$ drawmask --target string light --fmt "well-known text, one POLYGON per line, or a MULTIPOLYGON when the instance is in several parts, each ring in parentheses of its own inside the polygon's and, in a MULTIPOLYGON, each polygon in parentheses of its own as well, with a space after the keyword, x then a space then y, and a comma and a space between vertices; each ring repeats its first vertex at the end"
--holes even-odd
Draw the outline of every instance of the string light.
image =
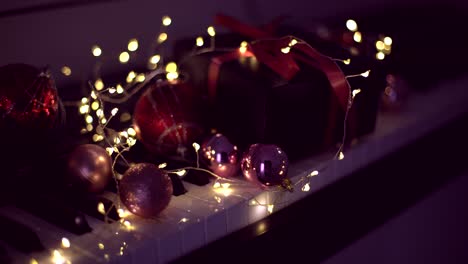
POLYGON ((85 114, 89 112, 89 105, 83 105, 81 106, 80 106, 79 110, 80 114, 85 114))
POLYGON ((160 59, 160 55, 153 55, 150 59, 150 63, 155 65, 155 64, 159 63, 160 59))
POLYGON ((162 163, 158 165, 158 168, 162 169, 166 167, 167 167, 167 163, 162 163))
POLYGON ((312 171, 309 175, 310 177, 317 176, 319 173, 319 171, 316 170, 312 171))
POLYGON ((30 264, 39 264, 37 260, 33 258, 32 258, 30 262, 30 264))
POLYGON ((175 172, 179 177, 185 176, 184 175, 188 172, 184 169, 180 170, 179 170, 175 172))
POLYGON ((381 60, 383 60, 385 58, 385 54, 383 52, 379 51, 380 52, 376 53, 376 59, 381 60))
POLYGON ((361 89, 354 89, 352 92, 352 98, 356 98, 354 97, 361 92, 361 89))
POLYGON ((93 122, 93 117, 89 115, 88 114, 85 118, 86 123, 90 124, 91 123, 93 122))
POLYGON ((127 129, 127 133, 131 136, 134 137, 132 136, 136 136, 136 130, 135 132, 134 128, 131 128, 131 127, 127 129))
POLYGON ((138 49, 139 43, 138 45, 138 40, 134 38, 130 40, 127 46, 128 50, 132 52, 136 51, 138 49))
POLYGON ((167 27, 167 26, 171 25, 172 21, 170 17, 168 16, 164 16, 162 19, 162 24, 167 27))
POLYGON ((96 80, 94 85, 96 89, 97 90, 99 91, 103 89, 104 88, 104 84, 102 80, 102 78, 101 80, 100 78, 96 80))
POLYGON ((361 74, 359 74, 363 77, 367 78, 369 76, 370 72, 370 70, 367 70, 367 71, 361 74))
POLYGON ((64 237, 63 237, 61 241, 63 249, 64 248, 70 248, 71 244, 68 238, 64 237))
POLYGON ((117 108, 113 108, 111 112, 112 116, 115 116, 117 113, 119 109, 117 108))
POLYGON ((345 65, 349 65, 351 61, 351 59, 349 58, 345 60, 343 60, 343 62, 345 65))
POLYGON ((281 49, 281 52, 285 54, 288 54, 290 51, 290 47, 288 46, 289 47, 285 47, 281 49))
POLYGON ((353 35, 353 40, 358 43, 360 43, 362 40, 362 34, 358 31, 356 31, 353 35))
POLYGON ((337 159, 342 160, 344 159, 344 153, 342 152, 339 153, 339 158, 337 159))
POLYGON ((290 46, 288 47, 291 47, 297 44, 299 42, 295 39, 292 39, 288 45, 290 46))
POLYGON ((196 40, 196 46, 201 47, 205 44, 204 43, 203 37, 199 36, 201 37, 197 37, 196 40))
POLYGON ((158 37, 158 43, 160 44, 167 40, 168 36, 167 33, 163 33, 165 32, 161 33, 158 37))
POLYGON ((116 90, 117 94, 122 94, 124 92, 124 88, 119 84, 118 83, 116 90))
POLYGON ((136 81, 141 83, 142 82, 146 81, 145 80, 145 75, 143 74, 138 74, 136 78, 136 81))
POLYGON ((184 217, 185 218, 183 218, 178 222, 181 223, 185 223, 189 221, 189 219, 184 217))
POLYGON ((52 254, 52 262, 55 264, 61 264, 70 263, 58 250, 54 250, 52 254))
POLYGON ((134 71, 130 71, 127 76, 126 78, 126 82, 129 83, 131 83, 135 78, 136 77, 136 73, 134 71))
POLYGON ((97 96, 94 90, 93 92, 92 90, 91 95, 92 100, 93 99, 97 99, 97 96))
POLYGON ((267 211, 271 214, 273 212, 274 206, 273 204, 269 204, 268 206, 267 204, 267 211))
POLYGON ((246 41, 242 41, 239 48, 239 52, 242 54, 243 54, 247 51, 247 47, 248 43, 246 41))
POLYGON ((379 51, 384 49, 385 47, 385 45, 383 41, 379 40, 377 40, 375 45, 377 50, 379 50, 379 51))
POLYGON ((351 19, 350 19, 346 21, 346 25, 347 29, 354 32, 355 31, 357 31, 358 27, 357 22, 351 19))
POLYGON ((176 72, 169 72, 168 74, 167 72, 166 78, 171 81, 176 80, 178 77, 178 73, 176 72))
POLYGON ((391 46, 393 42, 392 38, 387 36, 387 37, 384 38, 384 44, 390 46, 391 46))
POLYGON ((108 92, 111 94, 113 94, 117 91, 116 90, 114 87, 110 87, 112 88, 109 88, 108 92))
POLYGON ((106 214, 105 210, 105 206, 104 205, 102 202, 99 202, 97 206, 97 208, 98 212, 104 215, 106 214))
POLYGON ((119 58, 120 63, 124 64, 128 62, 130 58, 130 56, 128 52, 124 51, 125 52, 120 53, 119 58))
POLYGON ((100 250, 104 250, 105 248, 104 244, 102 243, 98 243, 98 247, 100 250))
POLYGON ((196 152, 198 152, 200 148, 200 145, 198 143, 194 142, 192 145, 196 152))
POLYGON ((213 26, 209 26, 207 29, 207 33, 208 33, 210 37, 214 37, 216 34, 215 30, 213 26))
POLYGON ((102 52, 101 48, 99 46, 95 45, 92 48, 92 52, 93 56, 97 57, 101 56, 102 52))
POLYGON ((71 71, 70 67, 66 66, 63 66, 61 69, 62 74, 66 76, 70 76, 71 75, 71 71))
POLYGON ((99 102, 97 101, 93 101, 93 103, 91 105, 91 109, 95 111, 99 109, 99 102))
POLYGON ((165 68, 166 72, 176 72, 177 70, 177 64, 174 62, 169 62, 166 66, 165 68))
POLYGON ((308 192, 310 189, 310 184, 308 183, 306 183, 302 188, 301 190, 304 192, 308 192))

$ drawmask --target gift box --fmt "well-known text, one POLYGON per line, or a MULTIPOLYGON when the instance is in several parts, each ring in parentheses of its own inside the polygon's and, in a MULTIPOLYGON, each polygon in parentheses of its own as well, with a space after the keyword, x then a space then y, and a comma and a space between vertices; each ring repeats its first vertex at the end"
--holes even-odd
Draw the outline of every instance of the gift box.
MULTIPOLYGON (((239 48, 240 39, 251 40, 255 32, 244 34, 227 34, 216 36, 217 46, 224 49, 205 50, 194 52, 184 48, 188 44, 187 40, 178 42, 175 50, 182 54, 186 51, 185 55, 180 58, 182 72, 204 98, 205 125, 209 128, 213 128, 225 135, 242 149, 253 143, 266 143, 278 145, 287 152, 291 159, 298 159, 336 146, 343 138, 345 115, 352 92, 351 88, 355 86, 365 91, 355 98, 347 118, 346 129, 347 142, 370 132, 374 129, 380 93, 385 86, 385 78, 378 69, 366 80, 350 80, 350 87, 340 67, 328 57, 301 41, 308 51, 312 50, 312 55, 300 50, 295 53, 296 45, 290 45, 292 40, 297 41, 294 37, 268 39, 251 42, 248 51, 246 46, 239 48), (298 56, 288 58, 289 49, 298 56), (342 82, 341 88, 337 89, 336 82, 342 82), (329 65, 324 67, 323 60, 329 65)), ((348 70, 359 72, 365 72, 365 59, 357 60, 357 64, 348 70)))

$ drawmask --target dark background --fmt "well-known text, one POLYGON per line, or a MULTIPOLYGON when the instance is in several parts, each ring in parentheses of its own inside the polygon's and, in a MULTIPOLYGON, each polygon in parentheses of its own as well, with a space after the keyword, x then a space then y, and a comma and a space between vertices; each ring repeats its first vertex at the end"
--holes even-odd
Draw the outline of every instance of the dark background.
MULTIPOLYGON (((119 53, 125 49, 129 38, 138 38, 141 50, 147 50, 150 40, 158 34, 161 15, 171 15, 173 22, 169 29, 169 47, 173 40, 183 37, 204 34, 206 27, 210 25, 214 14, 221 11, 253 24, 265 23, 280 14, 292 14, 297 21, 308 21, 338 18, 372 17, 377 20, 382 14, 380 23, 390 31, 407 30, 407 46, 399 66, 418 77, 412 84, 416 90, 419 83, 430 86, 462 76, 466 73, 467 24, 466 16, 460 15, 468 6, 468 2, 459 0, 430 1, 416 0, 409 1, 337 0, 318 1, 296 0, 281 1, 261 0, 219 1, 214 0, 182 1, 71 1, 27 0, 15 1, 3 0, 0 7, 0 65, 16 62, 30 63, 37 66, 50 65, 55 74, 59 86, 67 83, 68 79, 78 81, 89 74, 95 59, 91 55, 91 45, 99 44, 106 59, 105 71, 110 72, 121 69, 117 59, 119 53), (67 79, 57 73, 64 64, 72 68, 72 76, 67 79), (428 15, 420 16, 426 10, 431 10, 428 15), (444 78, 435 77, 439 72, 444 78)), ((468 263, 467 193, 468 183, 468 174, 458 172, 454 174, 447 169, 447 179, 428 192, 402 207, 400 211, 388 217, 378 226, 360 234, 357 238, 343 247, 324 263, 468 263)), ((423 172, 413 168, 405 177, 414 176, 424 182, 423 172)), ((293 244, 304 238, 297 234, 297 240, 276 242, 293 244)), ((307 252, 293 251, 284 254, 304 255, 307 260, 307 252)), ((124 67, 128 67, 144 62, 141 58, 124 67)), ((455 151, 456 140, 451 148, 446 148, 442 151, 455 151)), ((441 155, 447 167, 454 165, 441 155)), ((330 233, 330 240, 341 234, 330 233)), ((405 181, 401 177, 397 177, 402 185, 405 181)), ((431 166, 422 162, 417 166, 431 166)))

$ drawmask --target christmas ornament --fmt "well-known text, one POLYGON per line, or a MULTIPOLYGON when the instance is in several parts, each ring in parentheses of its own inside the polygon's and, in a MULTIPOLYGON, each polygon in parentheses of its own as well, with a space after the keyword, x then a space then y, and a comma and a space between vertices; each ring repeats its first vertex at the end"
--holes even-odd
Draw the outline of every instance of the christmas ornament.
POLYGON ((59 100, 54 82, 47 72, 41 71, 32 66, 24 64, 10 64, 0 68, 0 127, 8 126, 16 128, 18 127, 32 129, 44 129, 52 127, 59 110, 59 100))
POLYGON ((77 190, 91 192, 102 192, 112 177, 112 161, 106 150, 99 146, 92 144, 86 144, 76 147, 70 154, 67 161, 67 183, 77 190))
POLYGON ((167 207, 171 199, 173 192, 173 187, 170 179, 167 173, 156 166, 148 163, 139 163, 129 168, 125 173, 119 185, 120 195, 121 202, 134 214, 143 217, 152 217, 156 216, 167 207))
POLYGON ((215 134, 203 143, 201 151, 202 155, 202 159, 207 165, 210 170, 219 176, 224 178, 228 178, 234 176, 237 172, 239 168, 238 159, 238 154, 237 147, 230 143, 228 139, 224 136, 220 134, 215 134))
POLYGON ((195 139, 201 135, 202 131, 196 120, 197 98, 192 87, 183 81, 177 80, 173 81, 151 81, 147 90, 139 99, 136 105, 134 113, 134 123, 137 137, 150 152, 170 157, 176 156, 181 157, 185 157, 195 139))
POLYGON ((292 189, 291 183, 287 176, 289 162, 286 153, 277 146, 276 145, 254 144, 249 147, 247 152, 245 153, 241 162, 241 167, 243 174, 249 181, 266 186, 271 186, 280 185, 291 191, 292 189))

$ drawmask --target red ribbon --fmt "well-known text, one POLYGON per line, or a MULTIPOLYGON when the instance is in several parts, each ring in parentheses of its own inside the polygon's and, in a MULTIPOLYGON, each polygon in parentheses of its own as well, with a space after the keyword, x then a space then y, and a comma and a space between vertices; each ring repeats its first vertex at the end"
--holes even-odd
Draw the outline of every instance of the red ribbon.
MULTIPOLYGON (((328 79, 334 94, 330 104, 327 132, 323 143, 328 144, 333 143, 334 133, 336 126, 337 111, 336 102, 345 113, 347 111, 351 88, 344 74, 336 63, 330 58, 322 54, 300 39, 290 36, 277 39, 264 39, 272 36, 271 33, 256 28, 243 23, 231 17, 223 15, 216 15, 215 22, 247 37, 255 39, 259 39, 248 44, 246 52, 242 52, 238 49, 232 52, 221 55, 213 58, 208 70, 208 85, 209 95, 212 101, 216 96, 216 91, 217 81, 221 65, 225 62, 237 59, 243 56, 248 57, 255 56, 258 61, 266 65, 280 76, 286 80, 291 80, 300 70, 298 63, 299 61, 305 64, 320 70, 325 74, 328 79)), ((348 132, 353 136, 355 130, 354 113, 351 112, 348 132)))

